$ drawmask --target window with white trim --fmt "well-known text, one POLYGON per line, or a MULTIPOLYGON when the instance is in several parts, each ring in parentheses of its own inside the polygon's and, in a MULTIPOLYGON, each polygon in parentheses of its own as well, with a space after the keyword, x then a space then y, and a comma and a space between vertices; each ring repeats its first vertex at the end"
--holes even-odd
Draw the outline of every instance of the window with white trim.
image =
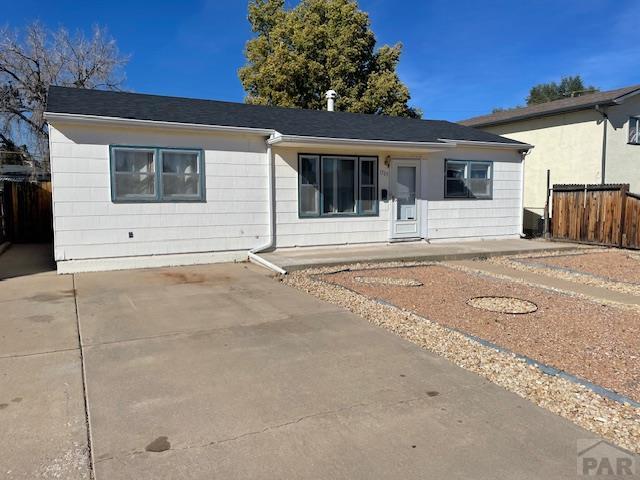
POLYGON ((640 145, 640 117, 630 117, 629 122, 629 130, 628 143, 635 145, 640 145))
POLYGON ((299 217, 335 216, 344 215, 378 215, 377 157, 300 154, 298 162, 299 217))
POLYGON ((492 162, 488 161, 445 160, 445 198, 465 198, 488 199, 492 198, 492 162))
POLYGON ((114 202, 159 202, 204 201, 204 195, 203 154, 202 150, 169 148, 113 146, 110 148, 111 162, 111 180, 112 198, 114 202))

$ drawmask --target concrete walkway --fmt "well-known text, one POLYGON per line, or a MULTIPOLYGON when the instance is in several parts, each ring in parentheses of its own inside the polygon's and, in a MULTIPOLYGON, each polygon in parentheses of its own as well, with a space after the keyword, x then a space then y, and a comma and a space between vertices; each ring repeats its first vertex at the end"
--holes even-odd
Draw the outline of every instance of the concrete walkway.
POLYGON ((72 276, 58 276, 52 270, 51 250, 49 245, 14 245, 0 257, 0 432, 0 478, 32 480, 38 478, 89 479, 89 465, 86 420, 82 382, 82 373, 72 276))
POLYGON ((525 271, 498 264, 468 260, 452 261, 452 264, 481 270, 490 274, 502 275, 550 288, 554 288, 566 291, 573 292, 602 300, 607 301, 630 305, 640 305, 640 297, 632 294, 620 292, 605 288, 567 280, 540 273, 525 271))
POLYGON ((325 478, 364 479, 474 478, 561 479, 576 478, 576 440, 595 437, 567 421, 368 322, 343 309, 284 286, 259 267, 246 264, 217 265, 57 276, 46 273, 0 282, 4 310, 16 313, 2 318, 2 351, 9 357, 0 359, 0 402, 8 405, 1 410, 0 466, 3 478, 87 478, 85 419, 89 418, 95 479, 325 478), (74 292, 87 383, 88 418, 83 410, 82 367, 75 326, 74 292))
POLYGON ((278 249, 272 252, 260 254, 262 257, 288 271, 292 271, 312 267, 339 265, 360 262, 423 261, 460 260, 481 257, 521 254, 549 250, 573 250, 581 247, 575 244, 539 240, 507 239, 505 240, 470 241, 450 243, 405 242, 401 243, 319 247, 313 247, 278 249))

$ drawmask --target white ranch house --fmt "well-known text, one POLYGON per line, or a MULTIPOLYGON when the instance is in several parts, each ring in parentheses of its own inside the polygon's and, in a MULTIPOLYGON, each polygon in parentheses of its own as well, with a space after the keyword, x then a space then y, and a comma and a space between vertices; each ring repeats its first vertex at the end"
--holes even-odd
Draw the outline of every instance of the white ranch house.
POLYGON ((413 240, 419 241, 518 238, 522 231, 523 158, 530 145, 450 122, 248 105, 236 103, 104 91, 51 87, 46 115, 49 126, 53 194, 55 258, 59 273, 245 260, 250 257, 259 262, 261 250, 413 240))

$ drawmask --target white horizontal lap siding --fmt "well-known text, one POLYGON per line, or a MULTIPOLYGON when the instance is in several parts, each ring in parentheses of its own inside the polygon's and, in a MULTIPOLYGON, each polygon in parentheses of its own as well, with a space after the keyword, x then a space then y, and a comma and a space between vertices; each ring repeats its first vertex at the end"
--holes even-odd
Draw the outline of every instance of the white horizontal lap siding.
MULTIPOLYGON (((276 247, 287 247, 354 244, 361 243, 388 242, 389 234, 388 207, 386 202, 379 202, 379 216, 365 216, 298 218, 298 153, 297 149, 274 148, 276 197, 276 247)), ((378 156, 378 170, 384 169, 384 154, 358 152, 357 149, 347 147, 343 149, 318 152, 310 152, 351 156, 378 156)), ((388 176, 378 176, 378 198, 381 188, 388 188, 387 182, 388 176)))
POLYGON ((520 235, 522 184, 521 186, 522 170, 521 155, 516 151, 464 148, 459 148, 429 157, 427 161, 427 178, 425 182, 427 202, 427 237, 434 240, 512 237, 520 235), (493 160, 493 198, 488 200, 478 199, 444 199, 444 162, 446 158, 466 160, 493 160))
POLYGON ((51 128, 51 165, 53 185, 55 256, 57 261, 157 255, 164 255, 247 250, 266 242, 268 237, 268 203, 266 148, 262 137, 256 136, 134 127, 81 126, 57 122, 51 128), (109 145, 122 145, 194 148, 204 150, 206 202, 188 203, 113 203, 111 199, 109 145))

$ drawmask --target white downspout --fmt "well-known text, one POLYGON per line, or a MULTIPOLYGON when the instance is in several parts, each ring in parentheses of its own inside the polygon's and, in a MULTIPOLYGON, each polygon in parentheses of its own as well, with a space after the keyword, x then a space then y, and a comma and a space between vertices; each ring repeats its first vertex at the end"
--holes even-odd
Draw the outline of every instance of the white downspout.
POLYGON ((520 196, 521 194, 520 203, 519 228, 519 234, 520 238, 526 238, 526 235, 524 233, 524 207, 525 185, 525 166, 526 156, 530 154, 530 150, 521 152, 522 158, 521 164, 520 183, 520 196))
POLYGON ((269 239, 267 243, 252 249, 248 253, 249 261, 258 264, 278 273, 283 275, 287 273, 285 270, 261 257, 257 254, 274 247, 275 241, 275 217, 274 172, 274 159, 271 145, 267 143, 267 149, 268 183, 268 203, 269 207, 268 211, 269 221, 268 219, 269 239))

